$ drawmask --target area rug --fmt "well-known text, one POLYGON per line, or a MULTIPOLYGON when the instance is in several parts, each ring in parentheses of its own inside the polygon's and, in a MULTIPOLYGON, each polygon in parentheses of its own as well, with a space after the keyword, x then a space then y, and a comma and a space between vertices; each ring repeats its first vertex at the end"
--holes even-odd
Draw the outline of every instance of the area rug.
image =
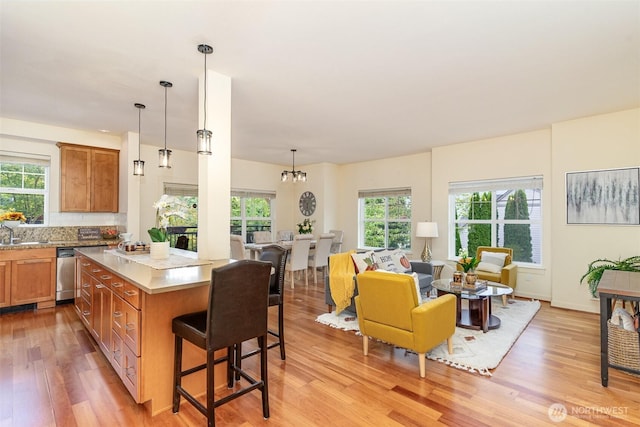
MULTIPOLYGON (((453 340, 453 354, 448 354, 446 341, 426 354, 427 358, 446 364, 452 367, 483 375, 491 376, 491 370, 496 368, 540 308, 540 301, 510 300, 506 307, 502 306, 501 299, 497 298, 492 302, 492 313, 501 319, 501 326, 497 329, 484 332, 457 327, 453 340)), ((355 331, 359 334, 358 322, 353 314, 343 312, 337 316, 333 312, 320 315, 315 321, 323 324, 348 331, 355 331)))

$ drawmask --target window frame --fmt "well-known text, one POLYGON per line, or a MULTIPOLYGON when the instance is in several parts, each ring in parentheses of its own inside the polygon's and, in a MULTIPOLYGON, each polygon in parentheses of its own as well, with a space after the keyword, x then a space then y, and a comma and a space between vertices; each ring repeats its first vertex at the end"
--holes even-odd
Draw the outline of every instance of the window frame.
POLYGON ((238 197, 240 200, 240 216, 233 216, 231 211, 230 214, 230 234, 235 234, 232 232, 233 222, 236 221, 240 221, 241 225, 241 236, 244 242, 250 243, 247 237, 248 229, 247 222, 252 221, 269 221, 269 230, 273 238, 275 219, 275 205, 276 193, 272 192, 255 190, 231 190, 231 197, 238 197), (246 204, 247 200, 252 198, 258 198, 267 199, 269 202, 270 217, 248 216, 246 214, 246 204))
POLYGON ((448 259, 457 261, 456 244, 456 232, 458 224, 462 226, 473 224, 491 224, 490 234, 491 238, 490 246, 501 247, 498 241, 498 227, 501 227, 504 241, 504 225, 515 224, 521 224, 530 225, 532 252, 532 262, 513 260, 512 262, 524 267, 543 268, 543 246, 544 232, 543 209, 543 176, 532 176, 511 178, 449 183, 448 218, 448 259), (456 196, 473 193, 491 193, 491 219, 479 219, 475 220, 463 219, 456 220, 456 196), (527 202, 532 201, 531 212, 537 211, 537 216, 532 216, 528 219, 523 220, 496 218, 496 214, 499 210, 498 203, 504 203, 504 210, 508 201, 508 196, 517 192, 518 190, 531 191, 535 197, 531 199, 527 196, 527 202), (498 202, 498 192, 505 197, 503 202, 498 202), (535 242, 536 237, 539 241, 535 242))
MULTIPOLYGON (((36 195, 43 196, 42 223, 27 223, 29 226, 38 227, 48 226, 50 219, 49 211, 50 195, 50 185, 51 161, 49 156, 27 155, 20 153, 13 153, 0 151, 0 165, 5 164, 13 164, 22 165, 23 183, 24 181, 24 166, 36 166, 44 168, 44 184, 42 189, 35 189, 19 187, 4 187, 0 186, 0 193, 13 194, 36 195)), ((21 209, 14 207, 9 207, 9 209, 14 209, 21 212, 21 209)))
POLYGON ((410 244, 406 247, 398 248, 408 252, 412 252, 412 237, 413 233, 412 226, 412 195, 411 188, 395 188, 391 189, 360 190, 358 193, 358 248, 370 250, 389 248, 389 223, 405 223, 409 224, 407 240, 410 244), (368 222, 382 222, 384 223, 384 247, 380 248, 365 245, 365 224, 368 222), (409 197, 411 204, 408 218, 389 218, 389 198, 394 197, 409 197), (368 219, 364 217, 366 212, 365 205, 365 198, 384 198, 385 209, 383 218, 368 219))

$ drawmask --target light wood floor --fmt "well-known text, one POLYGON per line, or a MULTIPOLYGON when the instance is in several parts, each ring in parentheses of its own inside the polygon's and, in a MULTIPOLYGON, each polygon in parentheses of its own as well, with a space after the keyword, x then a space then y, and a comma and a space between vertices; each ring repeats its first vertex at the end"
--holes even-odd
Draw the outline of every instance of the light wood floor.
MULTIPOLYGON (((640 379, 611 369, 608 389, 600 386, 599 357, 599 324, 597 315, 552 308, 545 302, 539 312, 491 377, 483 377, 427 360, 427 379, 419 379, 417 356, 379 343, 372 343, 369 357, 362 356, 360 336, 315 323, 316 316, 326 310, 323 287, 300 283, 286 292, 287 361, 281 361, 277 349, 269 350, 270 420, 263 420, 258 392, 254 392, 216 409, 217 426, 427 426, 432 425, 525 426, 558 425, 547 416, 551 404, 563 404, 569 415, 561 425, 640 425, 640 379)), ((51 309, 0 315, 0 426, 205 426, 205 418, 184 402, 179 414, 163 413, 151 418, 141 406, 135 404, 77 317, 71 304, 51 309)), ((245 360, 245 366, 255 366, 254 358, 245 360)), ((275 324, 275 308, 270 319, 275 324)))

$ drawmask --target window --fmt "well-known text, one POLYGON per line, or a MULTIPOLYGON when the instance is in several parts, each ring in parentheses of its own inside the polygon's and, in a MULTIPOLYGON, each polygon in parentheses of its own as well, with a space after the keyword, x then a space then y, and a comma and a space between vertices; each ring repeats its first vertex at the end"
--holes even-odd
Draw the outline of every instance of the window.
POLYGON ((411 243, 411 189, 390 189, 388 190, 359 191, 359 232, 358 245, 363 248, 393 248, 410 249, 411 243))
POLYGON ((25 157, 13 155, 9 155, 2 153, 0 157, 0 213, 11 209, 23 213, 27 220, 27 224, 45 224, 49 221, 46 217, 48 209, 48 194, 50 161, 48 157, 41 156, 25 157))
POLYGON ((449 231, 449 258, 455 258, 461 249, 466 249, 470 255, 475 254, 478 246, 508 247, 513 249, 515 262, 537 264, 541 263, 542 218, 541 214, 542 176, 509 179, 450 183, 449 188, 449 231))
POLYGON ((255 191, 235 191, 231 190, 231 215, 230 234, 242 235, 244 242, 253 243, 253 233, 256 231, 272 231, 272 213, 273 209, 272 204, 275 199, 275 193, 259 192, 255 191))
POLYGON ((171 216, 169 219, 169 226, 167 229, 171 246, 194 251, 197 251, 198 211, 197 212, 198 200, 198 189, 197 185, 190 184, 168 183, 164 183, 164 194, 175 197, 181 200, 187 208, 185 219, 178 216, 171 216))

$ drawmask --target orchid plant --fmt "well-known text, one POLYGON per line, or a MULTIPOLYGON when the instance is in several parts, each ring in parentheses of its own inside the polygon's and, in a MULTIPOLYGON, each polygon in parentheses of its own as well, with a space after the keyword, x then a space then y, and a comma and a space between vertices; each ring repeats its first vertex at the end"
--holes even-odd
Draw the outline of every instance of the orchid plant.
POLYGON ((152 242, 164 242, 169 240, 167 229, 169 225, 169 219, 174 216, 182 218, 186 218, 186 205, 177 197, 164 194, 158 201, 153 204, 153 206, 156 210, 156 220, 155 227, 148 230, 148 234, 150 235, 152 242))

